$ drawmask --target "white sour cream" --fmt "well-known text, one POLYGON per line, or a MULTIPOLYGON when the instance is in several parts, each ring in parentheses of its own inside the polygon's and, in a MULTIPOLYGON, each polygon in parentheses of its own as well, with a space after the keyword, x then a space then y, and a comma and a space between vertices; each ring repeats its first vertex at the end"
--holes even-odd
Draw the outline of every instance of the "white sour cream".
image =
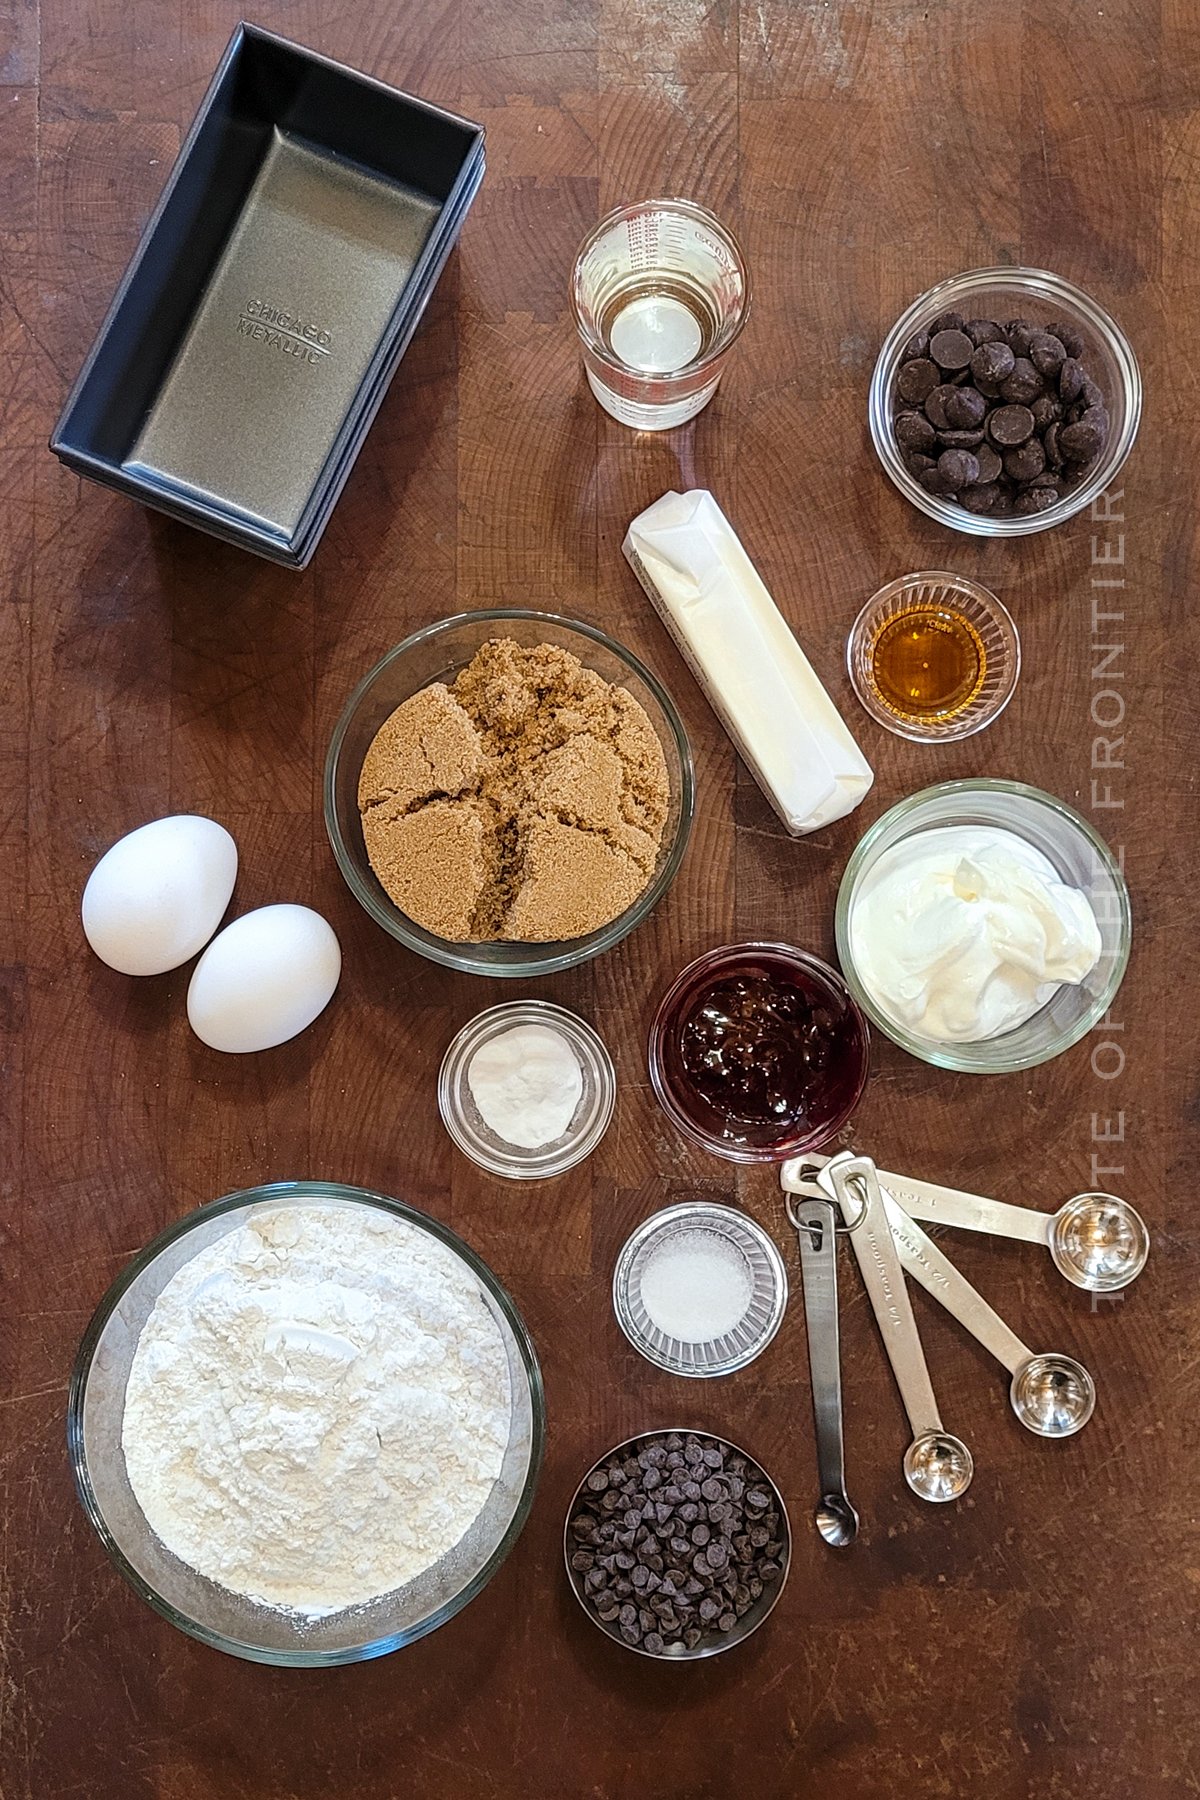
POLYGON ((1062 882, 1048 858, 1016 834, 996 826, 948 826, 917 833, 885 851, 862 881, 849 918, 850 949, 858 976, 881 1010, 915 1035, 946 1042, 980 1042, 1014 1029, 1042 1009, 1061 984, 1081 984, 1097 963, 1102 948, 1099 928, 1086 894, 1062 882))

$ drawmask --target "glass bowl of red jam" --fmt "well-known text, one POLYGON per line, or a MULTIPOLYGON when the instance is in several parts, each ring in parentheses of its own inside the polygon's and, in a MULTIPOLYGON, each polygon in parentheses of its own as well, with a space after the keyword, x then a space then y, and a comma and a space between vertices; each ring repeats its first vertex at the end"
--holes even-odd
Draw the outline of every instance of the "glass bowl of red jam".
POLYGON ((838 974, 818 957, 781 943, 750 943, 711 950, 684 969, 661 1001, 649 1035, 649 1071, 656 1097, 673 1124, 685 1136, 715 1154, 745 1163, 780 1161, 830 1142, 850 1116, 865 1086, 869 1063, 868 1023, 838 974))

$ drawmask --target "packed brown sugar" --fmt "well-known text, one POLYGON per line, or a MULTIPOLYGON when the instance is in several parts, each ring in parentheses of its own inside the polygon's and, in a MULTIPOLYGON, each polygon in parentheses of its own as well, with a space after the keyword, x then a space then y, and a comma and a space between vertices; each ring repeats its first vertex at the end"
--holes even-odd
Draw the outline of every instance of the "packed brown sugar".
POLYGON ((582 936, 615 919, 639 897, 653 876, 668 812, 669 788, 663 748, 646 712, 626 689, 608 682, 570 653, 548 643, 524 648, 509 639, 485 643, 452 684, 434 683, 404 701, 381 726, 364 759, 357 795, 370 864, 393 902, 418 925, 450 941, 551 941, 582 936))

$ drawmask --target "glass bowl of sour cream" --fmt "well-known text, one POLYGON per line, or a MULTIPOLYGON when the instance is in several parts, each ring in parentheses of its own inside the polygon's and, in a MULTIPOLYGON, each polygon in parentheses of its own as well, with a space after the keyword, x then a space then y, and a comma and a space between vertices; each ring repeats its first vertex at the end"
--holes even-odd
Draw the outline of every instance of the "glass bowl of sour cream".
POLYGON ((1112 852, 1088 822, 1062 801, 1034 787, 1004 780, 980 779, 945 782, 920 791, 891 808, 865 833, 848 862, 838 894, 835 927, 839 960, 850 992, 875 1025, 910 1054, 936 1066, 984 1075, 1016 1071, 1049 1061, 1080 1040, 1107 1013, 1127 967, 1131 941, 1130 901, 1121 869, 1112 852))

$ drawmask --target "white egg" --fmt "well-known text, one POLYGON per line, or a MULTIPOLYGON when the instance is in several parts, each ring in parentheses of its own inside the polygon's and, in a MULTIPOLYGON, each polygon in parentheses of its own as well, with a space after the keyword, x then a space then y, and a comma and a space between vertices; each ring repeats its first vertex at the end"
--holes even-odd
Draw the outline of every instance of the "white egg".
POLYGON ((88 943, 100 959, 121 974, 155 976, 180 966, 202 949, 217 929, 233 892, 238 866, 237 846, 229 833, 215 821, 198 815, 176 815, 153 821, 125 835, 108 850, 92 870, 82 897, 82 924, 88 943))
POLYGON ((211 1048, 239 1055, 267 1049, 287 1041, 309 1026, 329 1003, 340 977, 341 955, 336 934, 317 912, 297 904, 275 904, 237 918, 215 938, 197 964, 189 986, 187 1003, 189 1022, 198 1037, 211 1048))

